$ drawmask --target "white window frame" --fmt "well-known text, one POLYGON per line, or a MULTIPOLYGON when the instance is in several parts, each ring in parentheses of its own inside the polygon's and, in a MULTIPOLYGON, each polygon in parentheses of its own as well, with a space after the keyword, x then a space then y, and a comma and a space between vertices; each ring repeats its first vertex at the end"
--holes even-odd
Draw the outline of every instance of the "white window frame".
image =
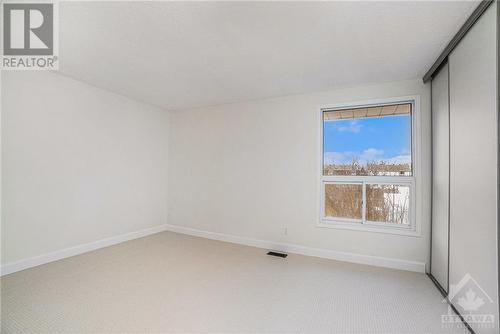
POLYGON ((418 184, 420 169, 420 124, 421 120, 419 95, 357 102, 324 106, 319 108, 320 138, 320 193, 319 218, 318 227, 334 228, 392 234, 414 236, 421 236, 421 228, 416 218, 417 204, 417 197, 420 198, 420 194, 418 184), (412 172, 412 176, 323 176, 324 161, 323 142, 323 112, 336 110, 398 104, 403 103, 412 103, 411 122, 411 140, 412 172), (384 184, 409 186, 409 212, 408 214, 409 224, 405 225, 387 222, 378 222, 368 221, 365 219, 366 209, 366 184, 384 184), (353 184, 359 184, 363 186, 362 218, 361 220, 333 217, 327 217, 325 214, 325 185, 330 183, 353 184))

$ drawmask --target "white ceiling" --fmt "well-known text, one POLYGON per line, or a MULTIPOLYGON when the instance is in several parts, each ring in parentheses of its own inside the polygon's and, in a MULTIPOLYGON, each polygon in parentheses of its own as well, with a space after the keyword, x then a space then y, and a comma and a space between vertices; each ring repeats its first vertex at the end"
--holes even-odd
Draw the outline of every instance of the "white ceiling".
POLYGON ((328 89, 337 86, 418 78, 422 76, 476 6, 477 2, 456 2, 60 2, 60 70, 65 74, 103 88, 168 109, 180 109, 328 89))

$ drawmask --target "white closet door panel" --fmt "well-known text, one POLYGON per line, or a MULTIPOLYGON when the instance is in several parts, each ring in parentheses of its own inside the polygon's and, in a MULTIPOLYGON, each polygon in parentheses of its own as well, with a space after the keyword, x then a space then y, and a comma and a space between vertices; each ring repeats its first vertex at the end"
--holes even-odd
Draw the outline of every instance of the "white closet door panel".
POLYGON ((448 287, 448 260, 449 194, 449 98, 448 75, 448 65, 445 65, 432 80, 432 122, 433 156, 432 219, 432 234, 431 273, 441 286, 447 291, 448 287))
MULTIPOLYGON (((498 203, 497 184, 497 147, 498 143, 497 130, 497 88, 496 77, 497 21, 496 4, 492 4, 462 40, 449 57, 450 91, 450 231, 450 286, 458 283, 466 274, 470 274, 493 301, 485 300, 485 304, 472 313, 495 315, 496 328, 473 328, 477 334, 490 333, 498 333, 498 286, 497 233, 497 207, 498 203)), ((468 314, 459 304, 456 299, 453 303, 461 313, 468 314)))

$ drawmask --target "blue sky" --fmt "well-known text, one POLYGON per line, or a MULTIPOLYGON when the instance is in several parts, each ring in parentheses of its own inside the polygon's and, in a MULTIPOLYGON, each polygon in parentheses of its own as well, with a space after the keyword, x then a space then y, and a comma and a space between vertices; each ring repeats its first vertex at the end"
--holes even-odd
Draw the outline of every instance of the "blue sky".
POLYGON ((324 122, 324 155, 325 163, 328 164, 334 161, 337 163, 350 163, 355 155, 363 165, 368 161, 385 161, 389 163, 409 163, 411 159, 411 121, 410 116, 394 116, 392 117, 369 118, 329 121, 324 122))

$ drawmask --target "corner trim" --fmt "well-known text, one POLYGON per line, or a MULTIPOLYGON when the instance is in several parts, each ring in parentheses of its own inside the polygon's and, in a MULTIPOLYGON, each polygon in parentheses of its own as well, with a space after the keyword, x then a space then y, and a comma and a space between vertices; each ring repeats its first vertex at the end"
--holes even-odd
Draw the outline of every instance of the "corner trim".
POLYGON ((423 262, 411 261, 399 259, 382 257, 330 250, 317 248, 313 248, 292 244, 269 241, 237 236, 228 234, 201 230, 175 225, 166 225, 167 230, 173 232, 204 238, 238 244, 271 250, 280 252, 297 254, 354 263, 415 272, 421 273, 425 273, 426 264, 423 262))
POLYGON ((0 270, 0 276, 3 276, 30 268, 56 261, 77 255, 85 253, 131 240, 154 234, 167 230, 167 224, 157 226, 123 234, 83 244, 55 251, 41 255, 14 262, 3 264, 0 270))

